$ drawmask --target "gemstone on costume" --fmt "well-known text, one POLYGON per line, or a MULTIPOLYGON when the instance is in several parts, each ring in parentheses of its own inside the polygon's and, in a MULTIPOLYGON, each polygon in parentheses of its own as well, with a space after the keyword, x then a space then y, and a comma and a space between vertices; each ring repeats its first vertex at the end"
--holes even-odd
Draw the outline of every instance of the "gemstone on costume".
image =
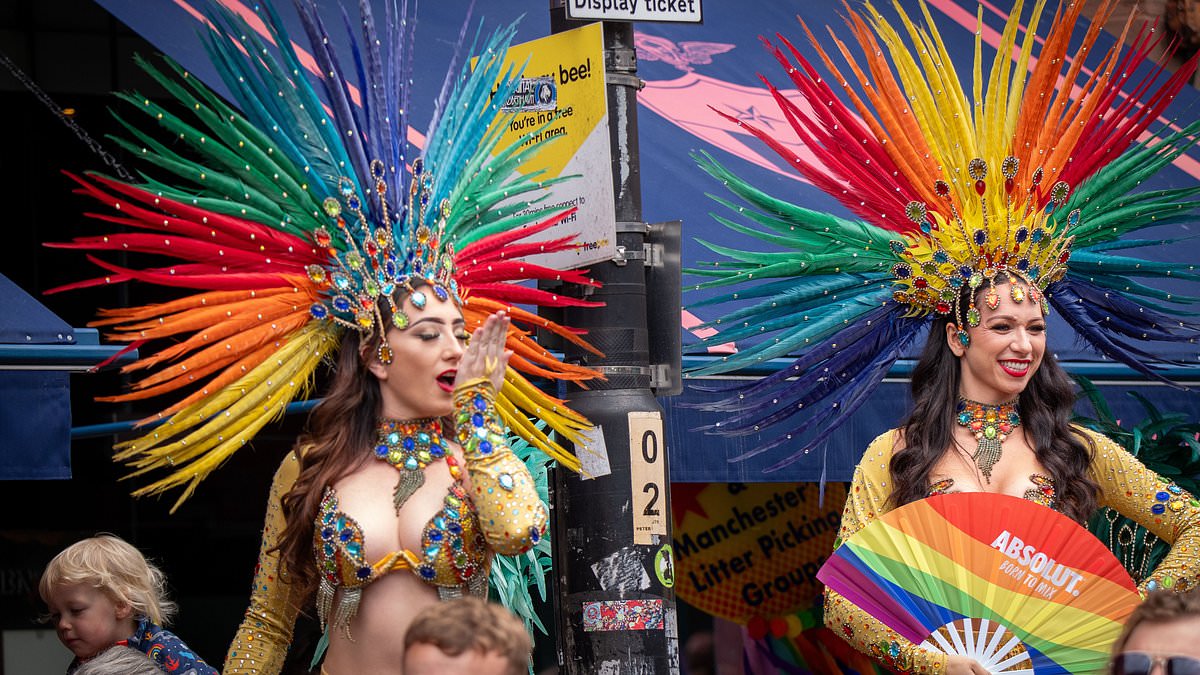
POLYGON ((1008 179, 1014 179, 1018 172, 1020 163, 1018 158, 1012 156, 1008 156, 1002 161, 1001 168, 1002 174, 1008 179))
POLYGON ((311 315, 318 320, 322 320, 328 317, 328 310, 322 303, 313 303, 309 309, 311 315))
POLYGON ((426 305, 426 296, 421 291, 414 291, 410 296, 410 300, 416 309, 423 309, 426 305))
POLYGON ((1070 186, 1064 181, 1058 181, 1051 187, 1050 195, 1052 202, 1057 205, 1066 201, 1070 191, 1070 186))
POLYGON ((327 271, 322 265, 316 264, 311 264, 306 267, 306 272, 310 280, 317 284, 324 284, 327 279, 327 271))
MULTIPOLYGON (((322 203, 322 207, 327 216, 334 218, 340 215, 341 210, 341 206, 337 199, 333 197, 326 197, 322 203)), ((327 245, 326 243, 321 246, 327 245)), ((321 231, 322 228, 317 231, 321 231)))
POLYGON ((315 242, 322 248, 327 248, 331 243, 331 235, 322 225, 314 230, 313 235, 315 242))
POLYGON ((923 202, 917 201, 911 201, 906 205, 905 212, 907 217, 916 224, 920 224, 926 219, 927 213, 927 207, 923 202))

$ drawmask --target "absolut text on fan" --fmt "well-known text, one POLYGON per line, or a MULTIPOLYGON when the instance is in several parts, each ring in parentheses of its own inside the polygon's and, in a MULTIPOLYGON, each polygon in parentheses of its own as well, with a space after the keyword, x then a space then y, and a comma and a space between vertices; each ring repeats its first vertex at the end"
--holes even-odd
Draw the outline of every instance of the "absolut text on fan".
POLYGON ((1039 594, 1049 599, 1061 589, 1075 596, 1079 595, 1082 590, 1076 587, 1083 578, 1083 574, 1068 566, 1060 563, 1008 531, 1004 530, 992 542, 991 547, 1000 551, 1011 560, 1001 564, 1000 570, 1022 582, 1039 594))

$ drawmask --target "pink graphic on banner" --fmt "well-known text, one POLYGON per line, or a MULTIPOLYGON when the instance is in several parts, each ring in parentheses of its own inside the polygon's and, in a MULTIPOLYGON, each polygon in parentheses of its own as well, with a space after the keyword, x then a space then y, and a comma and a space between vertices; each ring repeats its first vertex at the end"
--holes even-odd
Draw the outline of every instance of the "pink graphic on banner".
MULTIPOLYGON (((709 144, 759 166, 796 180, 805 182, 798 172, 787 170, 777 159, 770 159, 743 141, 751 141, 755 146, 762 147, 748 132, 733 126, 714 113, 714 109, 756 126, 774 135, 783 144, 805 160, 819 165, 817 158, 799 141, 769 92, 762 87, 749 87, 691 72, 673 80, 647 80, 637 99, 642 106, 709 144)), ((792 90, 782 90, 783 94, 794 100, 802 109, 807 104, 792 90)))
POLYGON ((733 44, 697 41, 682 41, 677 44, 668 38, 635 32, 635 44, 640 61, 660 61, 673 66, 682 71, 689 72, 693 70, 692 66, 713 63, 712 56, 730 51, 737 46, 733 44))

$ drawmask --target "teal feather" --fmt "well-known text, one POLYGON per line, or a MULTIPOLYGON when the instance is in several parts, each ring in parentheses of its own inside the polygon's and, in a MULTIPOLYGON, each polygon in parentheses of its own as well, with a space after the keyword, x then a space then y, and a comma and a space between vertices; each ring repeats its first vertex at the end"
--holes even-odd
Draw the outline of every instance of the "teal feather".
MULTIPOLYGON (((756 324, 761 320, 786 312, 802 311, 835 302, 840 298, 852 297, 867 292, 872 292, 880 288, 879 282, 887 280, 865 278, 852 275, 840 276, 818 277, 804 280, 808 283, 802 283, 797 280, 790 280, 792 284, 791 288, 782 289, 758 303, 737 309, 723 316, 719 321, 727 327, 745 319, 756 324)), ((737 299, 745 301, 748 295, 739 293, 737 299)), ((701 325, 711 327, 715 325, 714 320, 701 325)), ((736 299, 726 295, 723 300, 728 301, 736 299)))
MULTIPOLYGON (((1069 274, 1068 277, 1088 279, 1091 283, 1111 290, 1123 296, 1130 297, 1152 298, 1179 304, 1192 304, 1200 301, 1200 297, 1171 293, 1146 285, 1123 276, 1112 274, 1106 274, 1089 276, 1069 274)), ((1171 314, 1177 311, 1160 304, 1149 302, 1142 302, 1147 307, 1166 314, 1171 314)))
MULTIPOLYGON (((810 314, 808 320, 791 324, 793 329, 775 340, 766 340, 742 349, 726 358, 695 369, 691 375, 698 376, 723 373, 784 356, 811 343, 817 343, 834 334, 857 321, 863 315, 880 307, 880 296, 860 296, 816 309, 810 314)), ((883 297, 891 296, 889 289, 883 297)))
POLYGON ((169 77, 148 63, 144 63, 143 68, 199 118, 212 133, 220 137, 228 148, 237 147, 240 155, 234 155, 235 161, 251 167, 264 181, 263 191, 281 191, 279 200, 282 207, 294 215, 307 215, 309 220, 320 206, 303 185, 306 181, 291 162, 275 162, 275 150, 268 138, 251 125, 239 114, 202 86, 195 86, 185 89, 181 84, 195 82, 193 78, 182 77, 184 71, 174 62, 166 58, 166 64, 176 72, 176 78, 169 77))

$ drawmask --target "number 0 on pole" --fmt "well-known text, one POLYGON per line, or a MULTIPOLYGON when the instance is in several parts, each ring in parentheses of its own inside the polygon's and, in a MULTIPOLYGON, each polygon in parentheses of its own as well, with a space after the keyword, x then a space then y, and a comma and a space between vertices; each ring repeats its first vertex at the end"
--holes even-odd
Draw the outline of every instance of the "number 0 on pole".
POLYGON ((632 484, 632 507, 634 543, 650 545, 656 543, 652 535, 667 535, 666 520, 667 498, 665 450, 663 443, 663 426, 660 412, 633 411, 628 414, 629 425, 632 484))

